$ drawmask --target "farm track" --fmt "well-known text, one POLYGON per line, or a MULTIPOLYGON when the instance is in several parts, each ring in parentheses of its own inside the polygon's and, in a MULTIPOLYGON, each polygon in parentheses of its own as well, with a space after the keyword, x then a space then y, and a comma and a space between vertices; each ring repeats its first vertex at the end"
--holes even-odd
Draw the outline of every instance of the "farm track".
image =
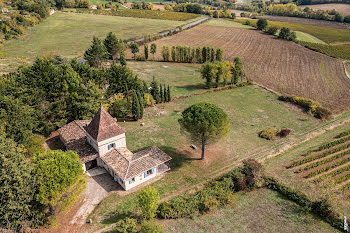
MULTIPOLYGON (((312 51, 292 42, 280 40, 255 30, 230 27, 216 27, 208 25, 200 25, 196 27, 179 33, 173 36, 161 39, 155 42, 159 48, 165 45, 169 46, 184 45, 193 47, 204 46, 221 47, 224 51, 225 59, 231 61, 237 56, 242 59, 248 77, 257 83, 272 89, 282 94, 296 95, 316 100, 326 107, 337 113, 341 112, 349 108, 350 96, 350 81, 346 76, 344 70, 344 66, 341 60, 337 59, 312 51)), ((159 61, 161 59, 160 48, 156 57, 159 61)))

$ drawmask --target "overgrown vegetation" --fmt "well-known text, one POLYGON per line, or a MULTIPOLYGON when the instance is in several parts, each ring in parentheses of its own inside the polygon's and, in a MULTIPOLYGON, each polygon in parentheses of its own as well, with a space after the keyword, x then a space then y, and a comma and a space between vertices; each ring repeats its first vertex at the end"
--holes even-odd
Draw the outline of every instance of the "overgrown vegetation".
POLYGON ((273 130, 269 129, 260 131, 258 134, 259 137, 269 140, 274 140, 278 137, 282 138, 286 137, 290 134, 291 130, 287 128, 284 128, 280 130, 273 130))
POLYGON ((280 96, 278 100, 290 102, 295 104, 301 107, 307 112, 313 116, 322 120, 326 120, 330 119, 331 115, 332 115, 331 111, 323 107, 317 102, 310 99, 305 98, 301 97, 293 96, 280 96))

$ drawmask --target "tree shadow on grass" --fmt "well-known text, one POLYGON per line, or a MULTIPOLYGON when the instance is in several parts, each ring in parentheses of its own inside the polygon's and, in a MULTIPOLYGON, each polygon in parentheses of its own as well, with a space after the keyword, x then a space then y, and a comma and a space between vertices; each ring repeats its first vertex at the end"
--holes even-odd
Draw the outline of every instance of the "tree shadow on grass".
POLYGON ((110 213, 102 222, 102 224, 112 224, 118 222, 118 221, 127 217, 129 217, 133 214, 129 211, 125 211, 127 212, 121 211, 114 211, 110 213))
POLYGON ((176 88, 181 89, 183 89, 187 91, 201 90, 205 90, 206 88, 205 84, 199 83, 201 84, 196 84, 181 86, 176 86, 176 88))

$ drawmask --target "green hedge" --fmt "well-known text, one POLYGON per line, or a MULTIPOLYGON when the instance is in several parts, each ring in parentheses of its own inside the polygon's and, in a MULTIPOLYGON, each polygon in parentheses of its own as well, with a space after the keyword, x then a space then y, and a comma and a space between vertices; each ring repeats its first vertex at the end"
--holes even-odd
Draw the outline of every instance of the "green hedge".
POLYGON ((298 161, 293 162, 288 168, 291 168, 302 165, 309 162, 322 158, 334 153, 341 151, 345 149, 350 148, 350 144, 345 144, 347 145, 340 146, 340 147, 329 150, 317 155, 309 157, 306 158, 298 161))
POLYGON ((344 164, 348 162, 350 162, 350 157, 348 158, 347 158, 343 160, 337 162, 327 166, 319 169, 310 173, 306 176, 306 178, 310 178, 319 174, 330 170, 331 169, 335 168, 344 164))
POLYGON ((346 150, 348 151, 345 151, 341 153, 335 155, 331 157, 325 159, 308 165, 304 167, 299 169, 298 171, 301 172, 308 170, 312 168, 314 168, 324 164, 335 160, 339 158, 341 158, 349 154, 350 154, 350 150, 346 150))

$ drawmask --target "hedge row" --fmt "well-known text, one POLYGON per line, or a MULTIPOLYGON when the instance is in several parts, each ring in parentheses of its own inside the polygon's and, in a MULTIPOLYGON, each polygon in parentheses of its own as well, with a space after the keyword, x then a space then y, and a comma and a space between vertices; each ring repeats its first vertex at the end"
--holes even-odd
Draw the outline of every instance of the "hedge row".
POLYGON ((331 154, 333 154, 337 152, 341 151, 345 149, 350 148, 350 143, 345 145, 344 145, 324 152, 320 154, 313 156, 297 161, 293 162, 288 168, 292 168, 297 166, 302 165, 309 162, 322 158, 323 158, 331 154))
POLYGON ((348 174, 343 176, 336 179, 335 182, 337 184, 341 183, 349 179, 350 179, 350 173, 348 174))
POLYGON ((350 170, 350 163, 349 165, 339 169, 330 173, 329 173, 321 176, 317 179, 313 181, 317 183, 327 178, 336 176, 337 175, 350 170))
POLYGON ((350 130, 346 131, 345 131, 336 136, 335 138, 340 138, 350 135, 350 130))
MULTIPOLYGON (((282 184, 278 181, 272 177, 264 177, 265 182, 268 188, 276 191, 285 196, 289 199, 304 207, 308 208, 311 212, 320 216, 334 227, 339 228, 337 229, 342 229, 343 225, 343 220, 338 214, 334 212, 329 204, 327 200, 314 201, 310 200, 306 195, 282 184)), ((346 188, 350 188, 350 185, 346 188)))
POLYGON ((335 160, 339 158, 341 158, 349 154, 350 154, 350 150, 346 150, 348 151, 345 151, 341 153, 335 155, 331 157, 325 159, 308 165, 304 167, 299 169, 298 171, 300 172, 308 170, 312 168, 314 168, 324 164, 335 160))
POLYGON ((338 140, 337 140, 324 144, 323 144, 320 146, 319 147, 316 151, 319 151, 330 148, 343 143, 350 140, 350 137, 344 137, 346 138, 342 138, 338 140))
POLYGON ((350 157, 348 158, 347 158, 343 160, 337 162, 327 166, 314 171, 310 173, 306 176, 306 178, 310 178, 315 176, 319 174, 330 170, 331 169, 335 168, 344 164, 348 162, 350 162, 350 157))
POLYGON ((293 103, 303 108, 304 110, 312 115, 317 118, 324 120, 326 120, 330 118, 332 114, 331 111, 323 107, 317 102, 310 99, 305 98, 301 97, 293 96, 281 96, 280 95, 279 100, 293 103))
POLYGON ((350 183, 349 183, 345 185, 341 188, 341 191, 345 191, 349 189, 350 189, 350 183))

